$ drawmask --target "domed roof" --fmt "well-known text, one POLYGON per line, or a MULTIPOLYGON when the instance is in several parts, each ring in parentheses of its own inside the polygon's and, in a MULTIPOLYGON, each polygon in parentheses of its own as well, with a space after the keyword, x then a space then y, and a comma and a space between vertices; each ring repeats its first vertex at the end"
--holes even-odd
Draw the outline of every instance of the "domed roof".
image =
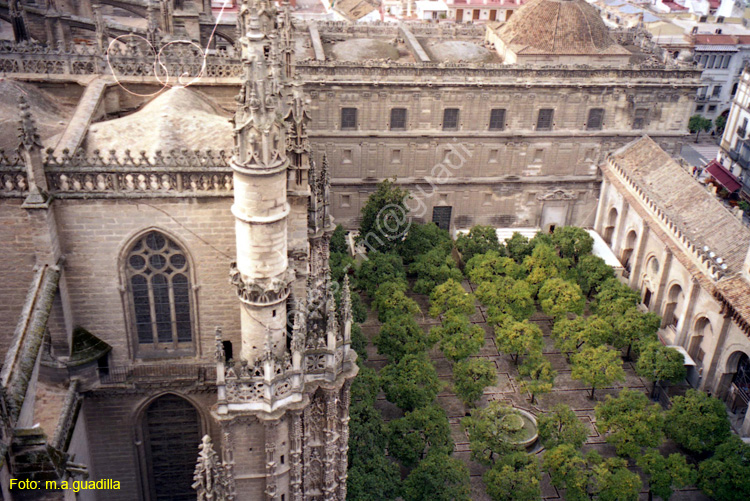
POLYGON ((515 53, 532 54, 620 54, 627 50, 618 45, 611 37, 607 28, 596 9, 584 0, 531 0, 514 12, 510 19, 496 30, 498 35, 515 53))
POLYGON ((94 124, 90 126, 85 144, 88 154, 98 149, 103 155, 113 149, 119 154, 129 149, 132 155, 137 156, 142 150, 152 157, 157 150, 165 154, 173 150, 222 150, 231 151, 233 144, 233 135, 232 126, 227 115, 217 106, 202 95, 188 88, 175 87, 163 92, 148 103, 140 110, 128 116, 94 124))

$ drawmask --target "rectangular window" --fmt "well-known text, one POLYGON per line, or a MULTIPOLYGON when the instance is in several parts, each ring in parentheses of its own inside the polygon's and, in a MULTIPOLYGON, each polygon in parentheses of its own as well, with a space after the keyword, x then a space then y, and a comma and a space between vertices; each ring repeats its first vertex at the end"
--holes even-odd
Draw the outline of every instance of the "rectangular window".
POLYGON ((719 97, 722 89, 722 85, 715 85, 713 88, 712 96, 715 97, 719 97))
POLYGON ((394 164, 400 164, 401 162, 401 150, 399 149, 393 149, 391 153, 391 163, 394 164))
POLYGON ((701 104, 696 106, 696 110, 697 112, 701 112, 704 111, 705 105, 701 104))
POLYGON ((357 108, 341 108, 341 130, 353 130, 357 128, 357 108))
POLYGON ((537 125, 536 130, 543 131, 552 130, 553 123, 554 109, 540 109, 538 114, 537 125))
POLYGON ((504 130, 505 126, 505 119, 506 109, 492 109, 490 115, 489 130, 504 130))
POLYGON ((488 163, 498 163, 499 151, 498 149, 490 149, 489 154, 488 163))
POLYGON ((729 65, 731 60, 732 55, 725 55, 722 64, 722 69, 724 69, 728 68, 729 65))
POLYGON ((390 130, 406 130, 406 108, 392 108, 391 111, 390 130))
POLYGON ((601 130, 603 126, 604 109, 598 108, 589 109, 589 113, 587 123, 587 130, 601 130))
POLYGON ((712 54, 712 55, 709 56, 708 62, 706 67, 709 68, 713 68, 716 56, 712 54))
POLYGON ((343 150, 342 151, 342 164, 351 164, 352 162, 353 153, 351 149, 345 149, 343 150))
POLYGON ((634 118, 633 123, 633 129, 636 130, 644 129, 646 126, 646 121, 647 117, 648 109, 644 108, 640 108, 635 110, 634 118))
POLYGON ((711 112, 716 111, 717 107, 716 105, 709 105, 708 110, 708 112, 711 112))
POLYGON ((443 130, 455 130, 458 128, 459 118, 459 109, 455 108, 444 108, 443 125, 443 130))

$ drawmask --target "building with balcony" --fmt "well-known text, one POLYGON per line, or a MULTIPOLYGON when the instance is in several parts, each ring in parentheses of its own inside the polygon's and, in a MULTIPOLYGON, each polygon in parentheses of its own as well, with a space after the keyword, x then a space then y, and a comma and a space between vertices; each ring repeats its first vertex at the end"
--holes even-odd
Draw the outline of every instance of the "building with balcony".
POLYGON ((742 183, 742 190, 744 198, 750 197, 750 138, 747 134, 750 130, 750 73, 746 67, 740 78, 739 84, 728 115, 726 127, 721 139, 719 156, 717 160, 742 183))

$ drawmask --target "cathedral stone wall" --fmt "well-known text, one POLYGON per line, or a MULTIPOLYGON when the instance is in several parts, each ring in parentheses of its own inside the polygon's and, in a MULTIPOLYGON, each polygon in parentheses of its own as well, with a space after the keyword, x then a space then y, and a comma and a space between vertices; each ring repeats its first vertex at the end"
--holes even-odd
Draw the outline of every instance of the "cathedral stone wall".
POLYGON ((147 200, 59 200, 54 202, 60 223, 63 251, 66 256, 66 272, 75 324, 83 327, 113 346, 111 365, 128 365, 134 357, 133 333, 127 324, 129 300, 122 290, 121 259, 135 236, 150 228, 161 230, 181 244, 190 259, 195 302, 192 307, 199 322, 193 333, 200 342, 196 356, 213 357, 215 328, 221 325, 227 339, 239 350, 239 308, 234 291, 228 282, 229 265, 235 253, 234 223, 229 199, 200 199, 178 200, 151 199, 147 200))

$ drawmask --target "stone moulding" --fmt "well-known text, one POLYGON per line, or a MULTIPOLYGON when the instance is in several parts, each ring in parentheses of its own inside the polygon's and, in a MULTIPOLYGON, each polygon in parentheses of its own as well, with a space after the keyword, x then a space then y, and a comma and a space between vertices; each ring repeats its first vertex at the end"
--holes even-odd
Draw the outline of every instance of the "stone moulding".
POLYGON ((246 277, 240 272, 235 263, 232 263, 230 269, 230 283, 236 287, 238 298, 244 303, 254 306, 264 306, 277 303, 286 299, 289 295, 291 290, 290 285, 294 278, 294 271, 291 269, 287 269, 282 276, 262 279, 257 279, 246 277))

